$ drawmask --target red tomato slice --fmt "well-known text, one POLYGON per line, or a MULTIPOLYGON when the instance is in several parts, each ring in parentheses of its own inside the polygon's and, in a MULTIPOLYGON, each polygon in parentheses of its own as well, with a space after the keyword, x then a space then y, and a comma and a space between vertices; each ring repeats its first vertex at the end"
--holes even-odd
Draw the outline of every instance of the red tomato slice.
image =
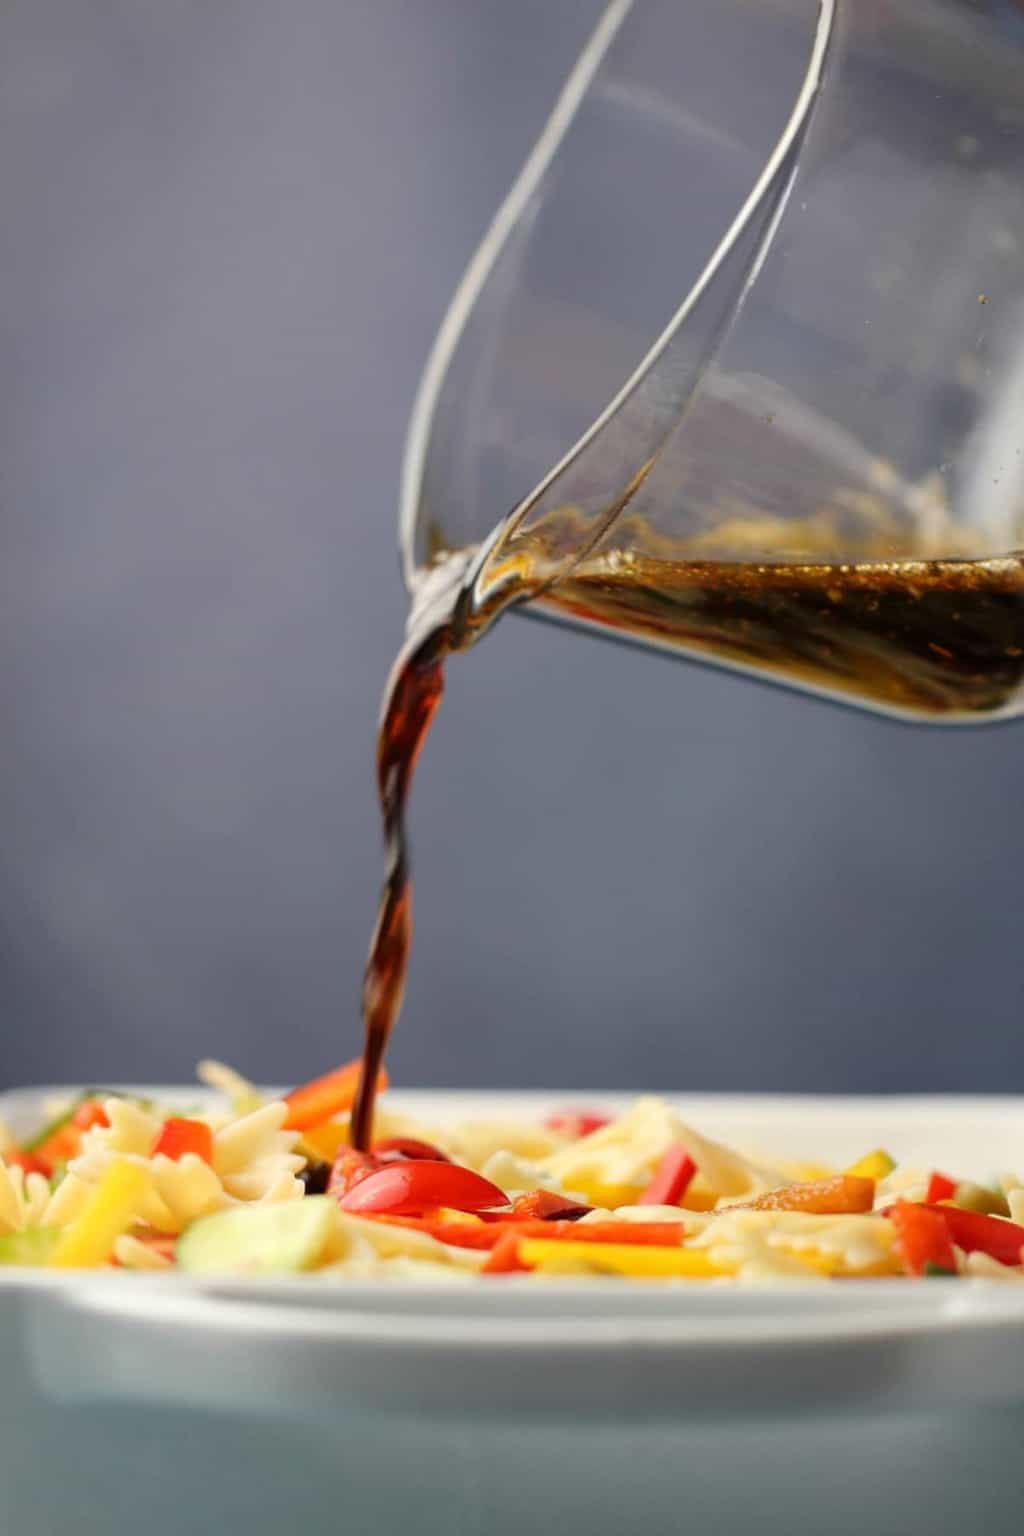
POLYGON ((367 1176, 342 1196, 339 1202, 341 1209, 354 1214, 365 1213, 415 1214, 437 1206, 466 1211, 474 1211, 508 1204, 507 1196, 497 1186, 471 1170, 449 1163, 419 1160, 394 1163, 367 1176))
POLYGON ((403 1158, 409 1160, 423 1160, 448 1163, 452 1160, 442 1150, 430 1143, 416 1138, 397 1136, 375 1142, 372 1149, 373 1155, 388 1161, 394 1158, 403 1158))

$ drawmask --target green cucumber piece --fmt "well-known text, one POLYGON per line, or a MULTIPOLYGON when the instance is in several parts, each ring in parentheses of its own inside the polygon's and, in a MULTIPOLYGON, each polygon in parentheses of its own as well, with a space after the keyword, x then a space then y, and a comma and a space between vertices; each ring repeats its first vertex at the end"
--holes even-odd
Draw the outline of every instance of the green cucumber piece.
POLYGON ((313 1268, 325 1249, 336 1224, 337 1206, 334 1200, 325 1196, 309 1196, 293 1201, 261 1206, 239 1207, 213 1213, 192 1223, 178 1241, 175 1255, 180 1269, 199 1274, 228 1273, 261 1274, 294 1273, 313 1268))
POLYGON ((56 1228, 36 1228, 0 1236, 0 1265, 43 1266, 47 1263, 51 1252, 60 1234, 56 1228))

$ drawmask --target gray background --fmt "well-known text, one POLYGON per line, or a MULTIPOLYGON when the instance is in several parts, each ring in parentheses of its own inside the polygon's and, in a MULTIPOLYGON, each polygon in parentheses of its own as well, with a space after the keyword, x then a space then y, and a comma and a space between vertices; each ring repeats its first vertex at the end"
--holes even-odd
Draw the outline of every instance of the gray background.
MULTIPOLYGON (((381 866, 371 782, 372 722, 405 611, 393 548, 398 460, 417 376, 448 296, 599 6, 560 0, 6 0, 0 11, 0 490, 2 754, 0 761, 0 1081, 181 1078, 208 1052, 272 1080, 304 1077, 357 1049, 360 978, 381 866)), ((514 619, 456 666, 414 798, 419 922, 407 1004, 392 1056, 398 1078, 422 1083, 753 1088, 1019 1088, 1022 1074, 1019 878, 1023 848, 1019 730, 917 732, 514 619)))

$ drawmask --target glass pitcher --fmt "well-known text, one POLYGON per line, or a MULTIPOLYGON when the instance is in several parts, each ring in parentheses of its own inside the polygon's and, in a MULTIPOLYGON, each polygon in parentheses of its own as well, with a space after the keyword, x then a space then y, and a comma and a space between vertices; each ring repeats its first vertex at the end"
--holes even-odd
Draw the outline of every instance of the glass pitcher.
POLYGON ((413 600, 428 599, 441 566, 459 571, 466 637, 475 638, 508 606, 908 718, 955 722, 1010 717, 1024 706, 1024 2, 996 0, 612 0, 587 43, 531 155, 471 263, 437 337, 413 413, 403 473, 400 553, 413 600))

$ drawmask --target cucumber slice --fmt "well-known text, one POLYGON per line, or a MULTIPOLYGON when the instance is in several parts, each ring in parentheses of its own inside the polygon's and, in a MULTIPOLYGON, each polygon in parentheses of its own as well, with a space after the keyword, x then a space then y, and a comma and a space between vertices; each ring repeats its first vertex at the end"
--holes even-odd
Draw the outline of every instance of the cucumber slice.
POLYGON ((51 1252, 60 1234, 56 1228, 38 1228, 0 1236, 0 1264, 24 1266, 44 1266, 48 1261, 51 1252))
POLYGON ((308 1196, 298 1200, 265 1206, 237 1207, 200 1218, 187 1229, 177 1244, 176 1255, 179 1268, 192 1273, 237 1273, 256 1274, 293 1273, 313 1268, 323 1253, 336 1224, 337 1206, 334 1200, 325 1196, 308 1196))

